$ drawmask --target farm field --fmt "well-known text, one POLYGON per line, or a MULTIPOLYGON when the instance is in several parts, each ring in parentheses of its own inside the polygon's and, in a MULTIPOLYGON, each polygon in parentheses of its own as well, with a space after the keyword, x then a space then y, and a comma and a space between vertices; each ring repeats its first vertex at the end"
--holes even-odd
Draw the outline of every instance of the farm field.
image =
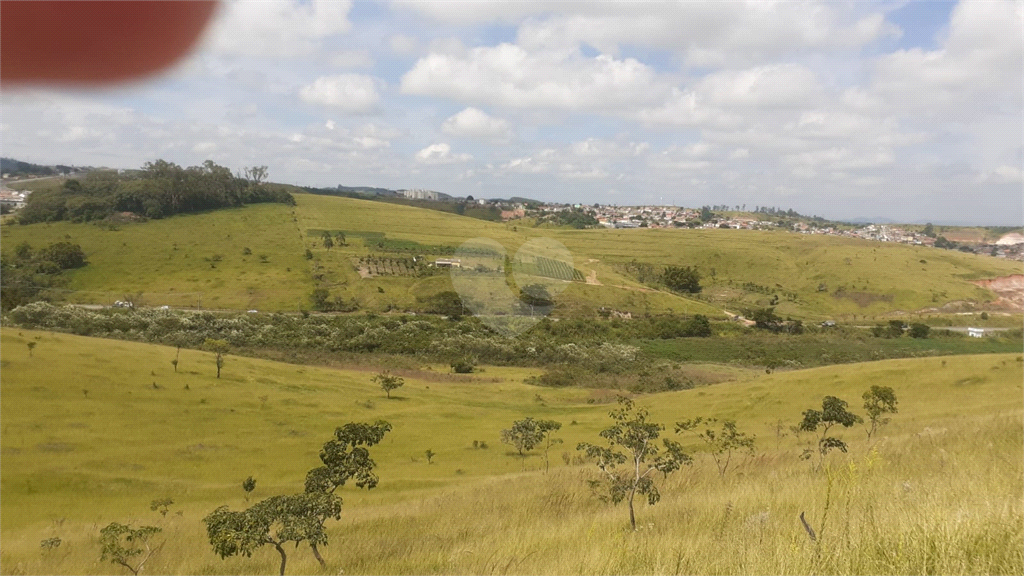
MULTIPOLYGON (((815 235, 737 230, 598 230, 536 229, 514 223, 495 223, 419 208, 338 197, 295 194, 298 206, 261 205, 124 225, 114 231, 87 224, 56 223, 21 226, 4 224, 0 231, 5 249, 26 241, 37 248, 63 239, 81 244, 91 264, 68 273, 67 297, 70 302, 108 304, 129 294, 144 305, 198 306, 209 308, 297 311, 311 308, 310 293, 318 286, 363 311, 414 310, 422 299, 453 289, 447 273, 421 274, 409 261, 423 255, 428 261, 453 253, 465 240, 487 237, 503 246, 511 259, 529 241, 548 237, 567 246, 573 262, 549 273, 573 279, 559 297, 556 315, 593 314, 602 307, 632 313, 701 313, 715 318, 773 304, 781 316, 856 323, 927 309, 938 315, 982 309, 997 296, 970 281, 1021 274, 1019 263, 949 251, 815 235), (702 276, 703 293, 684 297, 639 283, 626 269, 635 260, 660 269, 665 265, 696 266, 702 276), (322 233, 345 233, 345 242, 328 249, 322 246, 322 233)), ((541 263, 526 262, 541 271, 541 263)))
MULTIPOLYGON (((0 329, 2 452, 0 484, 3 573, 118 573, 118 567, 99 561, 98 529, 113 521, 161 526, 155 542, 167 542, 146 566, 145 573, 277 573, 278 556, 270 547, 250 558, 219 559, 208 545, 201 519, 219 505, 247 506, 240 483, 249 474, 259 480, 252 500, 301 490, 304 472, 320 464, 316 453, 335 427, 351 421, 388 420, 395 428, 372 452, 381 482, 372 492, 345 486, 341 521, 328 521, 329 545, 322 549, 330 573, 1007 573, 1024 571, 1024 503, 1022 364, 1020 353, 887 361, 756 375, 697 389, 637 397, 655 422, 667 424, 701 415, 735 419, 741 430, 757 435, 756 455, 739 459, 723 479, 696 437, 665 432, 694 454, 694 464, 658 482, 663 498, 656 506, 638 505, 638 532, 630 532, 626 508, 600 502, 586 485, 598 469, 574 460, 578 441, 598 442, 598 431, 608 426, 614 391, 538 388, 522 383, 538 370, 488 367, 474 375, 454 376, 438 366, 405 371, 406 384, 391 401, 370 381, 375 371, 310 367, 228 356, 218 381, 212 354, 183 349, 176 374, 171 364, 174 348, 7 328, 0 329), (814 438, 788 429, 826 395, 839 396, 860 414, 860 394, 875 383, 894 387, 900 411, 869 443, 861 426, 837 432, 850 446, 849 454, 832 453, 822 471, 798 457, 814 438), (499 430, 526 416, 562 421, 548 474, 537 450, 523 462, 499 440, 499 430), (151 500, 173 498, 167 517, 149 509, 151 500), (797 518, 802 511, 819 536, 812 543, 797 518), (56 536, 64 541, 58 549, 40 550, 40 541, 56 536)), ((320 572, 306 545, 289 552, 288 574, 320 572)))

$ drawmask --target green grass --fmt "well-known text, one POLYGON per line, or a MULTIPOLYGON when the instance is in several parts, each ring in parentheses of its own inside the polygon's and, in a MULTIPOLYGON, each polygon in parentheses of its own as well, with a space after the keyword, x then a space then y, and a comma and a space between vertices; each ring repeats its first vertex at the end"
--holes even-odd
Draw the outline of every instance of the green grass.
MULTIPOLYGON (((177 375, 172 369, 173 348, 5 328, 0 333, 3 386, 0 390, 2 468, 0 472, 0 570, 4 573, 121 573, 115 566, 99 563, 98 529, 113 521, 161 525, 167 544, 146 567, 147 573, 275 573, 275 552, 261 549, 252 559, 219 560, 206 543, 201 518, 219 505, 245 506, 240 482, 251 473, 259 480, 253 498, 300 490, 304 472, 318 464, 317 451, 336 425, 385 418, 395 429, 373 452, 382 483, 371 493, 343 487, 343 520, 329 523, 330 544, 324 551, 330 573, 990 573, 1022 573, 1024 525, 1022 444, 1022 373, 1020 353, 886 361, 753 376, 704 388, 638 398, 664 424, 702 414, 737 419, 741 429, 758 435, 758 452, 723 480, 693 438, 680 438, 697 455, 695 464, 663 481, 661 504, 638 507, 639 532, 629 532, 626 509, 598 502, 586 487, 593 465, 564 465, 561 455, 607 426, 610 391, 535 388, 521 383, 537 371, 488 367, 469 378, 456 378, 437 367, 405 372, 407 383, 390 402, 370 381, 374 370, 331 370, 229 356, 219 381, 210 354, 184 350, 177 375), (894 386, 901 411, 870 445, 861 429, 841 430, 851 453, 829 455, 830 471, 816 471, 796 457, 813 439, 786 429, 826 394, 841 396, 859 409, 859 395, 873 383, 894 386), (552 457, 552 473, 544 476, 540 456, 530 456, 522 473, 520 461, 497 441, 500 429, 527 415, 561 421, 564 443, 552 457), (166 519, 149 510, 149 501, 166 496, 176 501, 166 519), (820 535, 820 545, 811 544, 797 518, 802 510, 820 535), (57 535, 65 541, 56 551, 40 551, 39 541, 57 535), (431 466, 422 454, 428 448, 437 453, 431 466), (473 450, 473 440, 486 441, 490 448, 473 450), (38 342, 31 358, 25 343, 38 342)), ((290 550, 289 573, 319 572, 307 548, 290 550)))
POLYGON ((602 307, 635 313, 676 312, 717 316, 771 304, 772 291, 779 293, 778 313, 808 319, 832 319, 859 324, 897 311, 912 312, 960 301, 990 302, 995 295, 969 281, 1021 273, 1019 263, 956 252, 826 236, 738 230, 578 230, 529 228, 523 222, 497 223, 396 204, 296 193, 297 207, 262 205, 122 226, 118 231, 105 231, 94 225, 61 223, 18 226, 4 224, 0 231, 5 247, 28 241, 36 248, 67 237, 83 246, 91 264, 69 274, 72 301, 103 303, 142 291, 146 304, 196 305, 201 291, 204 307, 292 311, 310 306, 309 294, 320 281, 336 296, 355 300, 364 310, 416 309, 418 298, 453 288, 446 274, 424 278, 395 277, 361 278, 353 265, 353 259, 406 257, 419 249, 428 255, 480 236, 503 244, 511 258, 527 240, 551 237, 567 246, 579 275, 560 296, 556 315, 593 314, 602 307), (705 288, 700 295, 686 298, 642 285, 625 273, 624 265, 634 259, 654 266, 689 265, 699 268, 705 288), (345 230, 349 245, 326 250, 320 246, 320 232, 345 230), (749 290, 750 283, 767 288, 768 294, 749 290), (314 254, 313 262, 303 259, 306 248, 314 254), (577 281, 592 276, 600 285, 577 281), (209 262, 215 253, 222 256, 221 262, 209 262), (249 247, 253 254, 243 257, 243 248, 249 247))
POLYGON ((1021 350, 1023 341, 1018 337, 1000 337, 970 338, 962 334, 947 336, 935 333, 927 339, 918 339, 907 336, 896 339, 889 339, 870 336, 866 331, 845 331, 832 330, 799 335, 769 334, 760 332, 732 334, 707 338, 685 338, 641 341, 638 345, 653 356, 684 362, 711 362, 761 366, 771 362, 781 367, 812 367, 830 364, 860 362, 893 358, 967 354, 1009 353, 1021 350))
POLYGON ((55 293, 73 303, 97 303, 109 305, 130 295, 138 305, 192 307, 200 305, 205 308, 287 310, 296 310, 314 286, 296 225, 292 220, 290 206, 259 204, 237 209, 215 211, 198 215, 180 215, 165 219, 123 225, 112 231, 90 224, 57 223, 26 225, 5 225, 0 231, 5 250, 26 240, 37 250, 51 243, 65 240, 81 244, 90 264, 67 274, 69 293, 55 293))

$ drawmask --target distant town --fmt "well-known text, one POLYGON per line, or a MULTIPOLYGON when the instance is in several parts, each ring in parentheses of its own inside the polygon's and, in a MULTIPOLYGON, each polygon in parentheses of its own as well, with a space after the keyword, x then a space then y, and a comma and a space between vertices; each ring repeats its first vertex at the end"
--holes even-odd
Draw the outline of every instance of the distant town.
MULTIPOLYGON (((1024 261, 1024 233, 1008 232, 991 241, 947 239, 931 225, 859 224, 830 221, 814 216, 805 216, 794 211, 771 207, 756 206, 748 212, 745 205, 718 205, 695 208, 661 205, 621 206, 617 205, 552 203, 523 198, 499 199, 477 199, 472 196, 462 198, 427 189, 391 189, 339 186, 335 188, 305 188, 318 193, 335 192, 351 196, 382 200, 424 201, 429 203, 467 205, 488 209, 495 220, 508 221, 531 219, 533 224, 569 225, 577 228, 600 227, 619 229, 671 229, 675 228, 708 229, 779 230, 802 234, 819 234, 958 250, 985 256, 1024 261)), ((24 207, 32 190, 13 190, 7 185, 37 179, 83 177, 91 170, 111 170, 105 168, 34 165, 5 158, 0 191, 0 212, 11 213, 24 207)))

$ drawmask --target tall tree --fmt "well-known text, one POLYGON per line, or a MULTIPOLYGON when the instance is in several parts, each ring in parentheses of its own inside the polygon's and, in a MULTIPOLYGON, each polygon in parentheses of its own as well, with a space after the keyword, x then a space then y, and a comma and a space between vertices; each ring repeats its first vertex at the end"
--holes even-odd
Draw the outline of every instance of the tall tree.
MULTIPOLYGON (((839 438, 828 435, 831 429, 838 425, 848 428, 862 421, 860 417, 847 410, 848 403, 834 396, 825 396, 822 402, 822 410, 809 409, 803 412, 803 419, 799 425, 799 430, 803 431, 814 432, 821 428, 821 435, 817 441, 819 457, 818 466, 820 467, 826 455, 834 449, 838 449, 842 452, 847 452, 847 444, 839 438)), ((811 452, 805 452, 804 457, 809 458, 811 452)))
POLYGON ((221 374, 221 370, 224 364, 224 355, 230 350, 230 346, 226 340, 218 339, 213 339, 207 338, 204 342, 204 348, 215 354, 216 365, 217 369, 217 378, 219 379, 221 374))
POLYGON ((398 376, 390 374, 387 370, 376 375, 372 380, 380 386, 386 393, 389 400, 390 398, 390 392, 405 385, 404 379, 398 376))
POLYGON ((869 440, 878 428, 890 421, 886 414, 894 414, 898 412, 897 405, 898 401, 892 387, 873 385, 870 389, 863 394, 864 407, 868 415, 870 426, 867 431, 867 435, 869 440))
POLYGON ((669 266, 664 269, 662 276, 662 280, 667 287, 672 290, 678 292, 699 293, 702 288, 699 283, 701 278, 700 274, 696 268, 673 266, 669 266))
POLYGON ((342 502, 334 491, 353 479, 357 487, 371 489, 377 486, 379 479, 373 471, 375 463, 369 454, 368 448, 379 443, 391 428, 389 423, 379 420, 373 424, 352 423, 336 428, 334 438, 325 443, 320 453, 322 465, 309 471, 306 476, 304 493, 274 496, 241 511, 232 511, 226 506, 221 506, 204 518, 209 540, 215 552, 223 558, 235 555, 251 556, 258 549, 267 545, 273 546, 281 557, 280 574, 284 576, 287 560, 285 544, 306 542, 322 568, 327 566, 318 548, 329 543, 325 525, 328 519, 339 520, 342 502))
POLYGON ((562 423, 551 420, 537 420, 531 417, 515 421, 510 428, 502 430, 500 434, 501 442, 515 448, 520 456, 523 470, 525 470, 525 460, 528 452, 532 451, 536 446, 545 445, 545 472, 548 468, 548 451, 552 445, 559 444, 561 440, 552 438, 552 433, 560 429, 562 423))
POLYGON ((653 505, 660 501, 660 494, 654 482, 654 472, 661 472, 667 475, 692 462, 692 458, 684 452, 680 443, 663 438, 663 449, 658 447, 656 441, 665 426, 648 421, 649 412, 645 408, 637 407, 631 399, 621 396, 617 399, 620 407, 608 413, 614 422, 612 426, 599 433, 608 443, 607 447, 584 442, 577 445, 577 449, 584 452, 595 461, 604 478, 590 482, 593 488, 602 490, 608 496, 601 496, 615 503, 627 500, 629 509, 631 529, 636 530, 634 499, 637 494, 646 496, 649 505, 653 505))
POLYGON ((708 445, 721 477, 724 477, 731 463, 733 452, 746 452, 751 455, 754 450, 755 436, 749 436, 745 433, 738 431, 736 422, 732 420, 721 420, 721 426, 716 430, 715 426, 720 421, 716 418, 709 418, 700 417, 676 423, 676 433, 697 429, 702 423, 706 425, 705 430, 696 432, 697 437, 708 445))

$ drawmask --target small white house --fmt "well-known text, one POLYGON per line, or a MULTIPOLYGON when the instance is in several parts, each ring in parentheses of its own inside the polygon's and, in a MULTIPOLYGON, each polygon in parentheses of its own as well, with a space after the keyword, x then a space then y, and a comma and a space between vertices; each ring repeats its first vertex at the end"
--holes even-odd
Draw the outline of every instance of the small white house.
POLYGON ((974 328, 968 327, 968 335, 971 337, 980 338, 984 337, 986 331, 982 328, 974 328))
POLYGON ((435 261, 435 267, 446 267, 450 268, 455 267, 460 268, 462 267, 461 260, 457 258, 440 258, 435 261))

